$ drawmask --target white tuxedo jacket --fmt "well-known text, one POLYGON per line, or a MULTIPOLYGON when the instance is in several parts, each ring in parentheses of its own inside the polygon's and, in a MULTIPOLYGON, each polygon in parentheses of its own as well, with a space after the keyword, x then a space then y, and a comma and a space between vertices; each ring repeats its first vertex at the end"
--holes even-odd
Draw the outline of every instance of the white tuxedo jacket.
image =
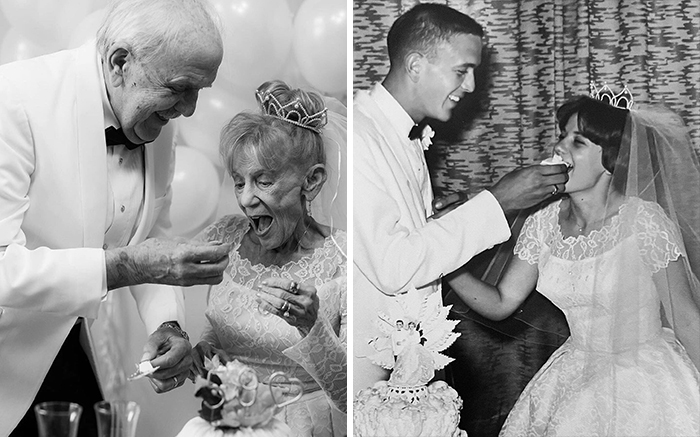
MULTIPOLYGON (((106 288, 105 256, 102 248, 105 232, 107 188, 106 149, 98 67, 94 42, 80 48, 0 66, 0 436, 8 435, 28 409, 59 349, 78 317, 95 319, 106 288)), ((174 167, 172 132, 164 129, 159 139, 145 147, 145 191, 143 212, 131 245, 162 233, 169 225, 170 185, 174 167)), ((154 330, 165 320, 185 320, 181 289, 157 286, 138 286, 131 290, 149 333, 154 330)))
POLYGON ((355 265, 353 276, 354 367, 353 373, 354 391, 371 386, 376 381, 387 378, 388 374, 365 357, 373 352, 367 341, 381 334, 376 325, 378 311, 388 312, 389 306, 395 295, 408 291, 428 294, 437 291, 440 278, 462 266, 475 255, 509 238, 510 230, 499 204, 488 191, 484 191, 456 209, 437 220, 426 221, 433 211, 427 211, 414 172, 406 158, 407 132, 398 132, 373 96, 377 89, 370 92, 360 91, 354 97, 353 191, 353 261, 355 265))

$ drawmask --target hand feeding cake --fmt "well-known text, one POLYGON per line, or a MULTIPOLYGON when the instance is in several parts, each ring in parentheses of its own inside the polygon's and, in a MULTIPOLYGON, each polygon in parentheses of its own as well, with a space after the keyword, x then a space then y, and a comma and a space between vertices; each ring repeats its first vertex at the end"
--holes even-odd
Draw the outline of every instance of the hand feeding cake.
POLYGON ((293 433, 288 425, 275 417, 282 407, 298 400, 303 393, 300 382, 295 378, 290 378, 280 372, 274 374, 264 383, 259 382, 256 372, 251 368, 235 360, 222 365, 217 355, 211 360, 205 360, 205 367, 209 371, 206 379, 198 376, 196 380, 196 396, 203 399, 199 416, 187 422, 177 437, 290 437, 293 433))
POLYGON ((360 437, 387 437, 391 436, 422 437, 449 437, 466 436, 466 432, 458 428, 462 401, 455 390, 442 380, 428 384, 435 372, 453 360, 439 352, 450 346, 459 335, 452 332, 457 321, 446 320, 450 307, 442 307, 439 292, 417 301, 417 293, 410 292, 397 299, 397 309, 390 315, 380 314, 378 325, 385 336, 369 340, 377 352, 369 358, 376 364, 392 371, 389 381, 377 381, 373 387, 361 390, 355 397, 353 409, 354 435, 360 437))
POLYGON ((573 168, 573 164, 570 163, 564 160, 560 155, 556 154, 554 154, 554 155, 540 162, 540 165, 556 165, 563 164, 567 166, 567 171, 569 171, 573 168))

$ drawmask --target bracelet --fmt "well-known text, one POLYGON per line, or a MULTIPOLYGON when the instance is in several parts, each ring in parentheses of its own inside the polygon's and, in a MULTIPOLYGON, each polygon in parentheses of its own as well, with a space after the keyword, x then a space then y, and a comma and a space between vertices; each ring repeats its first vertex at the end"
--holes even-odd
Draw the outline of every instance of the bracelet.
POLYGON ((168 321, 161 324, 158 329, 165 328, 169 328, 173 330, 188 341, 189 341, 189 337, 187 333, 183 330, 181 328, 178 322, 176 321, 168 321))

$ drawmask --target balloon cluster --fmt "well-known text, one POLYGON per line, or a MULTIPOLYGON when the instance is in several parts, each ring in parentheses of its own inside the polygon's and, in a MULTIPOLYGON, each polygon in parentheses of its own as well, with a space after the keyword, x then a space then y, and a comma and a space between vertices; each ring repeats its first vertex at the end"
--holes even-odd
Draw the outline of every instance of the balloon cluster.
MULTIPOLYGON (((208 0, 220 16, 223 28, 224 56, 214 87, 201 91, 193 117, 177 119, 178 127, 175 176, 173 182, 173 201, 171 213, 174 234, 187 237, 195 234, 219 215, 237 211, 235 201, 218 154, 218 140, 221 127, 238 112, 255 109, 254 89, 266 80, 281 79, 294 86, 313 90, 346 102, 347 66, 347 4, 345 0, 208 0)), ((0 64, 26 59, 64 49, 77 47, 93 38, 107 11, 109 0, 0 0, 0 64)))

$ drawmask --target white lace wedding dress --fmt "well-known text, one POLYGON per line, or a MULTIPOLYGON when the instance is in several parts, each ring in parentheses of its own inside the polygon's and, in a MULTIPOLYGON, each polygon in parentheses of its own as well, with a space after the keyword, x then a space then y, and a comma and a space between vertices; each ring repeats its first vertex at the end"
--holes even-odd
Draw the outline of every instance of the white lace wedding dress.
POLYGON ((280 267, 274 266, 253 265, 238 255, 240 242, 249 228, 249 221, 243 216, 226 216, 209 227, 205 232, 208 241, 234 242, 223 282, 211 288, 206 313, 207 323, 202 338, 218 348, 225 350, 231 359, 236 359, 254 368, 262 380, 278 370, 302 381, 305 394, 300 400, 284 408, 278 417, 291 427, 296 436, 333 436, 331 402, 341 411, 346 412, 347 373, 346 368, 346 283, 347 267, 344 255, 347 238, 344 231, 337 229, 313 255, 280 267), (320 305, 317 322, 305 338, 294 328, 276 315, 260 313, 256 299, 259 284, 268 277, 279 277, 314 285, 317 289, 320 305))
POLYGON ((501 431, 501 436, 700 436, 700 375, 671 329, 661 327, 660 301, 651 275, 680 257, 676 230, 659 205, 629 197, 608 226, 585 236, 563 238, 558 221, 561 201, 549 205, 528 218, 515 249, 517 257, 539 266, 538 290, 563 311, 569 324, 571 336, 549 359, 526 387, 511 411, 501 431))

